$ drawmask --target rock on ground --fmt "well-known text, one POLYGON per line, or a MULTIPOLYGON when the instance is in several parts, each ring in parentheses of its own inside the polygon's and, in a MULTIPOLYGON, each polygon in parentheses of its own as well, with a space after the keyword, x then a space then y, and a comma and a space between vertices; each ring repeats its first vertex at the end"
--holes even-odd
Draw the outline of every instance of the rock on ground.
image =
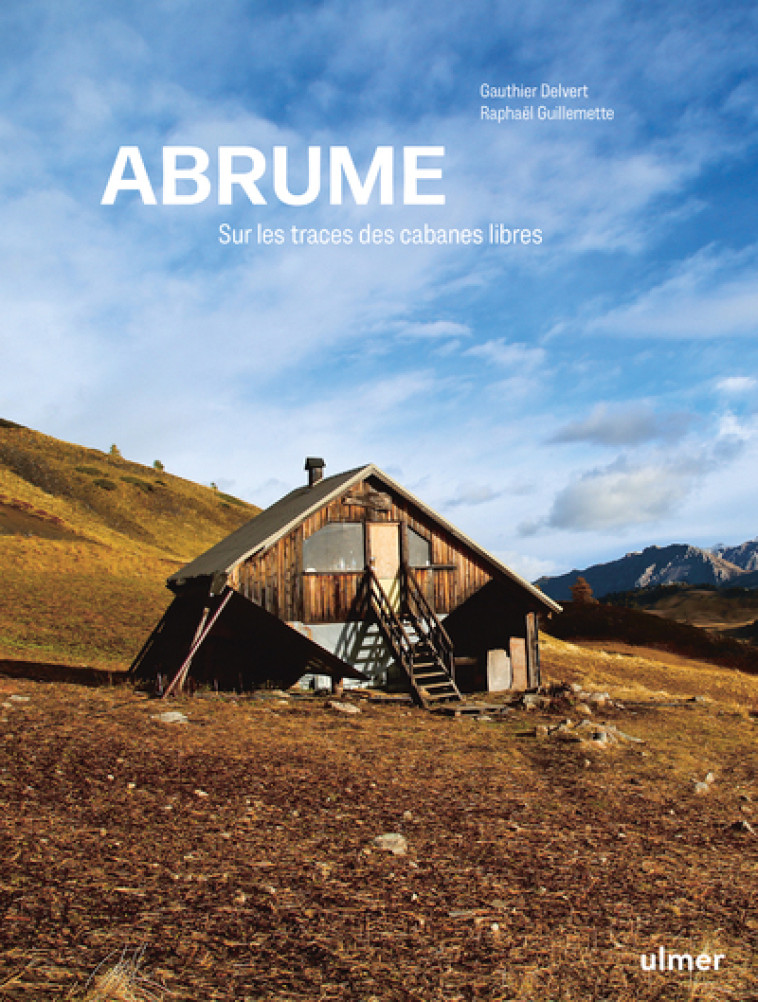
POLYGON ((373 847, 383 851, 390 852, 396 855, 406 855, 408 850, 408 844, 407 840, 402 834, 396 833, 385 833, 374 838, 372 843, 373 847))
POLYGON ((151 719, 164 723, 179 723, 184 724, 189 722, 186 715, 179 711, 166 711, 159 714, 151 715, 151 719))
POLYGON ((331 700, 326 703, 328 708, 346 714, 357 714, 361 712, 360 708, 351 703, 340 702, 336 700, 331 700))

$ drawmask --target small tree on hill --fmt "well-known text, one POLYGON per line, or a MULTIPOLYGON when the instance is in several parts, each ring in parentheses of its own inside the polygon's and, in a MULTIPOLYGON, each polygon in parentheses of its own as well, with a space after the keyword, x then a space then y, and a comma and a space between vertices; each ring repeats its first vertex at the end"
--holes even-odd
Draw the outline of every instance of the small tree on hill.
POLYGON ((160 460, 156 459, 152 464, 154 469, 159 472, 163 472, 165 469, 164 464, 160 460))
POLYGON ((593 597, 593 592, 591 587, 584 577, 578 576, 575 583, 571 586, 570 590, 572 595, 572 601, 578 604, 583 603, 595 603, 597 600, 593 597))
POLYGON ((114 443, 110 446, 109 454, 113 457, 122 458, 121 452, 118 446, 114 443))

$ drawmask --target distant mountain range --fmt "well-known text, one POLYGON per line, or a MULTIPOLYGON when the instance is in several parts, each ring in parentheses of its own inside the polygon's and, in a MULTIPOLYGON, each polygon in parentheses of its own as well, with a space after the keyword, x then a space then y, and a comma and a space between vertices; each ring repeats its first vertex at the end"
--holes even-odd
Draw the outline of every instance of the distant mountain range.
POLYGON ((581 574, 589 584, 598 599, 610 593, 677 583, 714 585, 718 587, 733 586, 752 588, 758 587, 758 539, 735 546, 719 546, 710 551, 685 544, 673 544, 664 547, 650 546, 641 551, 628 553, 622 558, 553 577, 543 577, 534 582, 548 595, 559 602, 571 599, 570 588, 581 574))

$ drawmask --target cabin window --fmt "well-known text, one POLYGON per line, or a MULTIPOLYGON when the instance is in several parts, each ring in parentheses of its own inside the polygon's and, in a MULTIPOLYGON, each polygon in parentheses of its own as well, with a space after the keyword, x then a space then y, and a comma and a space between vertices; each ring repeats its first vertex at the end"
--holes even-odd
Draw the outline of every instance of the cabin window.
POLYGON ((418 568, 431 566, 431 542, 422 536, 412 528, 408 526, 408 556, 410 566, 418 568))
POLYGON ((329 523, 303 541, 303 564, 305 571, 318 572, 363 571, 365 565, 364 528, 362 523, 329 523))

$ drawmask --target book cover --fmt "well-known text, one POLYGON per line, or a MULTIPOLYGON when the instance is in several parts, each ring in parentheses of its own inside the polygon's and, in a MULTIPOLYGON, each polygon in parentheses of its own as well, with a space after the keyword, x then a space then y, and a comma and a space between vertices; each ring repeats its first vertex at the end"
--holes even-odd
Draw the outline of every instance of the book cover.
MULTIPOLYGON (((756 248, 756 9, 750 3, 544 3, 312 2, 31 0, 2 9, 1 416, 57 438, 117 454, 265 507, 302 482, 305 457, 324 457, 327 476, 373 462, 527 581, 605 562, 654 544, 736 545, 755 537, 758 255, 756 248)), ((82 846, 103 837, 110 907, 95 929, 65 886, 81 849, 54 824, 55 859, 7 821, 14 846, 54 875, 17 894, 9 868, 3 888, 12 919, 3 990, 16 999, 27 986, 53 999, 76 989, 65 972, 90 970, 116 950, 137 981, 144 948, 154 997, 259 999, 660 999, 753 998, 757 926, 749 904, 756 889, 755 685, 747 674, 734 683, 680 666, 658 684, 652 662, 639 663, 640 702, 699 698, 703 705, 670 709, 679 760, 649 724, 619 715, 635 698, 604 652, 578 670, 564 644, 542 653, 549 677, 609 699, 608 720, 646 744, 602 758, 535 736, 516 753, 528 791, 506 783, 508 764, 496 733, 468 723, 482 784, 445 809, 452 837, 434 827, 432 804, 407 781, 396 818, 388 785, 357 842, 361 808, 350 800, 349 753, 341 735, 321 834, 299 830, 298 813, 318 810, 301 789, 320 789, 313 759, 304 759, 291 814, 266 803, 266 784, 233 760, 258 837, 248 876, 209 844, 243 845, 219 801, 223 826, 204 818, 196 849, 165 828, 153 862, 165 885, 130 861, 124 881, 114 882, 118 852, 141 841, 136 811, 128 831, 109 835, 114 810, 70 815, 82 846), (383 825, 408 837, 410 857, 371 848, 383 825), (294 874, 300 836, 309 886, 294 874), (207 935, 198 918, 206 907, 214 913, 207 935), (183 870, 167 843, 182 844, 183 870)), ((109 759, 102 783, 120 782, 131 805, 140 783, 109 759)), ((357 790, 370 803, 369 763, 356 752, 357 790)), ((24 815, 24 795, 8 784, 2 795, 24 815)), ((25 753, 20 731, 12 763, 25 753)))

